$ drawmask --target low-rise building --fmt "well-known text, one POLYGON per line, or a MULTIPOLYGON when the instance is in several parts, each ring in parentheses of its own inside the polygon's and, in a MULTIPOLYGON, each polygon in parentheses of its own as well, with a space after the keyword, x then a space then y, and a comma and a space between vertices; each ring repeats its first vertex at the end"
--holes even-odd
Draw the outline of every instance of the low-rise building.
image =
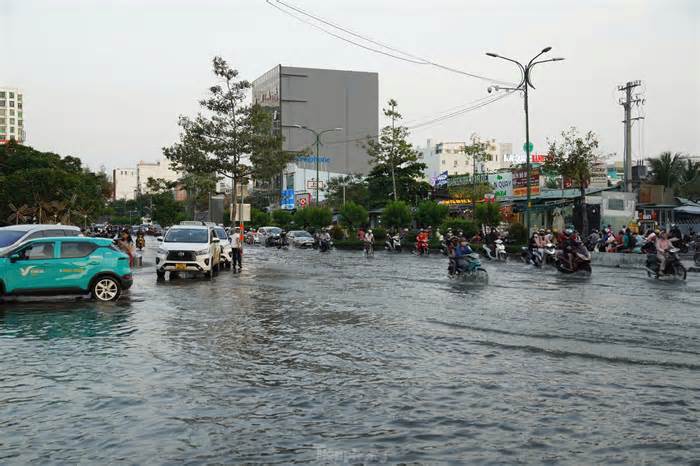
POLYGON ((118 168, 113 170, 113 200, 131 200, 135 199, 138 187, 137 178, 137 170, 133 168, 118 168))
POLYGON ((165 159, 162 159, 158 161, 151 163, 143 161, 138 162, 136 170, 137 172, 137 188, 139 193, 145 194, 149 192, 147 185, 149 178, 158 179, 162 179, 169 182, 175 182, 180 178, 180 174, 176 171, 172 169, 169 161, 165 159))
POLYGON ((472 174, 475 167, 477 173, 488 173, 511 167, 512 143, 499 143, 494 139, 484 140, 488 145, 486 158, 475 163, 472 158, 464 154, 464 148, 468 143, 463 141, 457 142, 442 142, 435 144, 429 138, 425 147, 419 148, 420 158, 427 166, 425 173, 425 178, 430 180, 445 172, 450 176, 472 174))

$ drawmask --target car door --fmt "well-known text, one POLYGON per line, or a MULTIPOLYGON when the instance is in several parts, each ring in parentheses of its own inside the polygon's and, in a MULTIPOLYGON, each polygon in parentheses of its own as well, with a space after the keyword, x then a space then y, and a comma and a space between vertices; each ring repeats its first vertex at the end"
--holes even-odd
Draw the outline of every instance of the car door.
POLYGON ((89 278, 93 275, 92 269, 100 265, 101 260, 93 254, 97 248, 96 244, 90 242, 80 241, 72 241, 66 239, 59 242, 59 254, 57 276, 56 283, 59 288, 66 289, 73 288, 82 290, 87 289, 89 278))
POLYGON ((42 290, 55 288, 56 270, 56 261, 55 254, 56 246, 54 241, 36 241, 17 250, 12 255, 16 254, 19 256, 17 260, 8 264, 7 283, 7 289, 19 294, 35 292, 42 290))

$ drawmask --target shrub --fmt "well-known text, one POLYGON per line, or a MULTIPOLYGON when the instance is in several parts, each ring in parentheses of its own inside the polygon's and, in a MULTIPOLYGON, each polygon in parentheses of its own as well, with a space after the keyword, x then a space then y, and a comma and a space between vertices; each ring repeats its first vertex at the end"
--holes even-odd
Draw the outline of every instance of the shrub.
POLYGON ((519 223, 514 223, 510 225, 508 231, 510 239, 517 243, 526 243, 528 239, 528 233, 527 229, 523 224, 519 223))
POLYGON ((381 216, 383 225, 389 228, 398 228, 407 226, 411 223, 412 217, 409 207, 403 201, 394 201, 386 204, 381 216))
POLYGON ((352 230, 354 230, 368 222, 368 211, 363 207, 353 202, 347 202, 340 210, 340 223, 352 230))
POLYGON ((415 214, 415 218, 418 225, 422 227, 435 226, 440 225, 447 216, 449 212, 448 206, 438 204, 437 202, 428 200, 420 203, 417 208, 415 214))
POLYGON ((334 241, 337 240, 341 240, 345 239, 345 233, 343 229, 338 225, 333 225, 330 229, 330 234, 334 241))
POLYGON ((386 232, 385 228, 382 227, 372 228, 375 239, 375 241, 384 241, 386 238, 387 233, 386 232))
POLYGON ((293 220, 293 216, 290 212, 281 209, 277 209, 272 212, 272 219, 275 225, 283 229, 289 229, 290 224, 293 220))
POLYGON ((326 207, 309 207, 301 210, 307 210, 308 220, 310 226, 317 228, 325 227, 331 224, 333 219, 333 215, 331 209, 326 207))
POLYGON ((475 214, 476 219, 479 224, 490 226, 494 226, 499 224, 501 220, 500 204, 488 202, 485 202, 477 204, 475 214))
POLYGON ((480 230, 474 221, 467 220, 460 218, 449 218, 443 222, 440 228, 441 233, 444 235, 450 227, 455 235, 458 230, 462 230, 467 237, 469 238, 475 235, 480 230))
POLYGON ((271 222, 269 213, 264 211, 253 208, 251 212, 251 227, 257 228, 269 225, 271 222))

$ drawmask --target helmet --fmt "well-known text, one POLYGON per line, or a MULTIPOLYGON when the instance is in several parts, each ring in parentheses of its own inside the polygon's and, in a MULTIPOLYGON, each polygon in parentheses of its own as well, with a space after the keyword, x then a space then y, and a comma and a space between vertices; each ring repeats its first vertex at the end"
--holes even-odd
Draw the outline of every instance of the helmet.
POLYGON ((372 233, 372 231, 373 230, 369 229, 368 228, 367 233, 372 233))
POLYGON ((574 233, 573 229, 569 228, 566 228, 564 233, 567 235, 572 235, 574 233))

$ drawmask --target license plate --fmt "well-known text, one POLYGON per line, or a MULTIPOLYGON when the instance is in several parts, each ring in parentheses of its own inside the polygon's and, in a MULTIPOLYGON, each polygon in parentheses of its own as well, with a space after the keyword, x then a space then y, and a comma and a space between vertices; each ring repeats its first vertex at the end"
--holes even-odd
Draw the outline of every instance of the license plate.
POLYGON ((187 265, 183 263, 177 263, 175 266, 176 270, 185 270, 187 269, 187 265))

